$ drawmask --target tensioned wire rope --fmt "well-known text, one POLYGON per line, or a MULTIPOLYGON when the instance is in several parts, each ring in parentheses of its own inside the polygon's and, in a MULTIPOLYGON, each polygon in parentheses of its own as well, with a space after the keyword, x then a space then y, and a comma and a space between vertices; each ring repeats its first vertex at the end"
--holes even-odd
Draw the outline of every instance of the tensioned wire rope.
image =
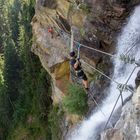
MULTIPOLYGON (((82 44, 79 42, 75 40, 72 41, 79 44, 79 45, 88 49, 90 49, 97 52, 107 55, 111 57, 121 59, 121 55, 119 57, 110 53, 108 53, 104 51, 99 50, 86 45, 82 44)), ((57 26, 57 28, 54 27, 54 29, 57 31, 55 32, 59 32, 61 36, 61 33, 62 33, 66 34, 69 39, 70 39, 72 38, 68 36, 71 36, 72 28, 71 26, 71 32, 67 30, 61 21, 59 22, 64 29, 63 31, 61 28, 62 27, 57 26)), ((125 56, 136 46, 135 43, 132 47, 128 48, 124 54, 121 54, 124 56, 125 56)))
MULTIPOLYGON (((129 80, 137 67, 136 65, 135 67, 128 78, 120 92, 120 93, 115 103, 115 105, 114 105, 110 115, 105 125, 104 130, 105 130, 108 124, 109 122, 110 124, 110 120, 112 116, 118 102, 121 96, 121 98, 123 98, 122 95, 122 94, 125 89, 125 87, 126 87, 129 80)), ((99 70, 98 70, 94 67, 87 63, 83 61, 85 63, 90 67, 97 71, 99 73, 103 75, 104 76, 117 84, 120 84, 118 82, 112 79, 108 76, 103 73, 99 70)), ((131 49, 135 47, 134 46, 130 48, 129 48, 125 54, 129 53, 130 50, 133 50, 131 49)), ((95 99, 91 96, 91 97, 94 101, 97 106, 99 107, 99 106, 95 99)), ((128 86, 128 91, 129 89, 132 93, 133 91, 129 88, 128 86)), ((105 116, 104 112, 101 110, 102 114, 105 116)), ((78 54, 80 50, 79 49, 78 47, 78 54)), ((123 99, 122 100, 123 103, 123 99)))
MULTIPOLYGON (((125 87, 123 87, 120 91, 120 93, 114 105, 110 115, 105 125, 104 130, 105 130, 108 124, 109 123, 114 111, 119 100, 123 92, 125 87)), ((129 81, 134 72, 138 66, 135 66, 129 76, 124 85, 128 85, 127 84, 129 81)))
MULTIPOLYGON (((118 58, 116 55, 113 55, 109 53, 93 48, 90 47, 86 45, 82 44, 75 40, 74 39, 72 34, 71 37, 69 37, 70 35, 62 30, 60 28, 61 33, 65 33, 69 39, 71 39, 72 46, 73 45, 72 41, 73 39, 73 42, 77 43, 80 47, 78 49, 77 47, 78 53, 78 58, 80 54, 80 49, 81 46, 94 51, 101 53, 105 55, 107 55, 114 58, 118 58), (71 38, 72 37, 72 39, 71 38)), ((122 94, 127 85, 128 82, 135 70, 135 69, 139 66, 135 63, 137 66, 135 66, 135 67, 131 73, 127 80, 123 86, 123 87, 120 91, 120 93, 115 104, 109 117, 109 118, 106 123, 104 129, 107 127, 108 123, 110 123, 110 120, 112 116, 118 102, 121 96, 122 102, 123 105, 123 99, 122 94)), ((118 85, 120 85, 120 83, 111 78, 102 72, 91 65, 83 61, 86 64, 90 67, 95 70, 99 73, 104 76, 110 80, 114 82, 118 85)), ((133 47, 128 48, 124 54, 122 54, 122 55, 127 56, 127 55, 136 45, 131 46, 133 47)), ((95 97, 93 97, 90 95, 94 102, 100 110, 102 114, 106 117, 106 116, 102 110, 100 109, 98 104, 94 98, 95 97)), ((132 91, 128 86, 127 88, 130 92, 134 93, 133 89, 132 91)), ((73 50, 71 45, 71 51, 73 50)), ((121 59, 121 54, 119 58, 119 59, 121 59)), ((129 63, 128 61, 127 63, 129 63)))
MULTIPOLYGON (((110 122, 110 120, 115 110, 116 106, 118 102, 121 97, 124 90, 124 88, 123 86, 122 90, 121 90, 119 95, 114 105, 109 117, 106 122, 103 130, 107 130, 106 129, 109 123, 110 125, 111 124, 112 129, 113 128, 111 123, 110 122)), ((136 70, 137 66, 136 65, 130 74, 124 85, 128 85, 127 84, 135 70, 136 70)), ((96 140, 98 140, 96 139, 100 136, 96 136, 95 139, 96 140)))
MULTIPOLYGON (((114 58, 118 58, 117 57, 116 55, 113 55, 109 53, 99 50, 98 50, 94 48, 92 48, 86 45, 82 44, 75 40, 74 39, 72 34, 70 38, 69 35, 69 34, 64 32, 64 31, 60 29, 60 31, 63 31, 60 33, 65 33, 70 40, 71 38, 71 43, 72 43, 71 47, 71 51, 73 50, 72 47, 73 43, 74 42, 78 44, 79 46, 81 46, 77 48, 78 52, 78 58, 80 54, 80 48, 82 46, 84 47, 95 51, 109 56, 114 58), (72 41, 73 39, 73 42, 72 41)), ((130 75, 126 83, 124 84, 122 89, 114 106, 110 116, 105 126, 106 129, 107 124, 110 123, 110 119, 113 113, 118 102, 121 96, 122 102, 123 105, 123 100, 122 93, 123 91, 126 87, 128 82, 131 77, 137 66, 136 66, 132 73, 130 75)), ((118 85, 120 85, 120 83, 111 78, 102 72, 91 65, 87 63, 84 61, 83 62, 90 67, 95 70, 99 73, 107 78, 118 85)), ((106 117, 105 113, 100 109, 99 105, 96 101, 93 96, 92 97, 90 93, 90 95, 91 97, 94 102, 104 116, 106 117)), ((125 54, 126 56, 135 46, 136 45, 132 46, 130 49, 129 47, 125 54)), ((133 93, 135 91, 131 90, 128 86, 127 88, 128 90, 133 93)))
MULTIPOLYGON (((93 48, 90 47, 80 43, 78 41, 74 40, 74 39, 73 37, 73 42, 74 42, 81 46, 82 48, 82 46, 87 48, 98 52, 112 57, 116 57, 116 55, 113 55, 109 53, 103 51, 93 48)), ((99 73, 111 81, 112 81, 117 84, 121 84, 120 83, 111 78, 96 68, 89 64, 84 61, 81 61, 99 73)), ((72 38, 70 36, 69 38, 69 34, 64 32, 62 29, 58 29, 61 31, 65 34, 68 35, 67 37, 70 39, 72 38)), ((130 53, 129 52, 134 46, 130 48, 129 48, 126 54, 130 53)), ((80 49, 78 47, 78 55, 81 54, 79 53, 80 49)), ((133 92, 128 86, 128 90, 130 90, 133 94, 133 92)), ((61 36, 61 33, 60 34, 61 36)))
MULTIPOLYGON (((119 83, 108 76, 99 70, 89 64, 83 61, 85 63, 87 64, 85 65, 87 65, 95 70, 99 73, 107 78, 112 81, 116 83, 117 84, 121 84, 119 83)), ((106 117, 105 113, 101 110, 98 104, 92 95, 90 93, 90 96, 96 105, 104 116, 106 117)), ((80 47, 78 47, 78 57, 79 59, 80 51, 80 47)), ((123 99, 122 94, 121 92, 119 97, 121 97, 122 101, 122 105, 123 103, 123 99)), ((134 92, 128 87, 127 86, 128 90, 131 90, 129 91, 134 92)), ((126 85, 125 83, 125 86, 123 86, 124 89, 126 85)), ((71 40, 73 39, 73 35, 72 34, 72 39, 71 40)), ((77 43, 80 43, 76 41, 74 41, 77 43)), ((129 51, 131 50, 130 48, 129 51)), ((72 42, 73 41, 71 41, 71 42, 72 42)), ((73 45, 73 44, 72 43, 72 45, 73 45)), ((71 50, 72 50, 72 49, 71 48, 71 50)), ((127 52, 128 52, 128 51, 127 50, 127 52)), ((123 92, 123 91, 122 90, 122 92, 123 92)), ((109 123, 109 122, 108 121, 108 123, 109 123)))
MULTIPOLYGON (((118 58, 119 60, 121 56, 114 55, 110 53, 100 50, 93 48, 89 46, 83 44, 75 40, 72 41, 77 44, 78 44, 82 47, 92 50, 105 55, 109 56, 113 58, 118 58)), ((134 44, 132 47, 128 48, 128 50, 123 54, 122 55, 126 56, 135 46, 134 44)), ((70 34, 65 32, 61 29, 59 28, 60 31, 61 31, 60 36, 62 32, 63 33, 66 35, 67 35, 68 38, 71 39, 70 34)), ((58 30, 57 30, 56 28, 57 32, 59 32, 58 30)))
MULTIPOLYGON (((108 79, 119 85, 123 85, 121 84, 108 76, 102 72, 91 65, 87 63, 84 61, 83 60, 84 63, 99 73, 108 79)), ((74 40, 74 39, 71 40, 72 43, 72 41, 73 40, 73 42, 78 43, 78 45, 83 46, 89 49, 91 49, 100 53, 102 53, 106 55, 108 55, 112 57, 116 57, 116 56, 109 53, 107 53, 103 51, 98 50, 85 45, 80 43, 79 42, 74 40)), ((65 33, 61 28, 60 31, 62 31, 61 34, 62 32, 64 33, 69 36, 67 37, 70 39, 71 39, 71 38, 70 38, 68 33, 65 33)), ((129 48, 126 53, 126 54, 129 53, 129 52, 134 46, 130 48, 129 48)), ((131 90, 128 86, 127 88, 128 90, 133 93, 135 91, 131 90)), ((78 55, 81 54, 79 53, 80 49, 78 47, 78 55)), ((71 37, 73 38, 73 36, 71 37)))

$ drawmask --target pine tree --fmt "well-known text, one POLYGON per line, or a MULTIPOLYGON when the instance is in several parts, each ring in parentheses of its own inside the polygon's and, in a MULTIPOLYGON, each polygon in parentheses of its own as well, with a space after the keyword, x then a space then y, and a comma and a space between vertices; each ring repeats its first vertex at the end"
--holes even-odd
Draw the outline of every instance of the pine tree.
POLYGON ((11 36, 16 45, 17 48, 17 40, 19 32, 19 22, 18 24, 19 19, 19 15, 21 7, 21 5, 20 0, 14 0, 13 4, 9 7, 10 10, 9 15, 10 19, 9 17, 9 25, 11 32, 12 36, 11 36))
POLYGON ((35 139, 41 135, 45 140, 46 136, 46 126, 44 125, 47 121, 47 117, 50 106, 52 102, 50 96, 48 93, 50 85, 50 80, 46 71, 42 68, 38 57, 33 54, 30 50, 32 43, 32 31, 30 23, 32 18, 34 14, 34 0, 15 0, 9 2, 7 0, 5 1, 6 7, 3 9, 6 21, 0 20, 0 23, 6 23, 6 26, 3 27, 3 32, 5 32, 5 37, 2 37, 2 43, 4 47, 4 64, 3 81, 4 79, 3 86, 3 93, 0 97, 0 110, 3 109, 0 113, 0 139, 5 140, 16 140, 16 130, 21 127, 28 132, 29 139, 35 139), (28 125, 27 120, 30 115, 37 120, 32 124, 28 125))
POLYGON ((13 40, 9 38, 6 43, 4 50, 4 79, 6 91, 6 94, 8 94, 11 100, 14 101, 17 99, 18 95, 18 84, 20 80, 19 71, 20 67, 19 60, 16 50, 14 41, 13 40))

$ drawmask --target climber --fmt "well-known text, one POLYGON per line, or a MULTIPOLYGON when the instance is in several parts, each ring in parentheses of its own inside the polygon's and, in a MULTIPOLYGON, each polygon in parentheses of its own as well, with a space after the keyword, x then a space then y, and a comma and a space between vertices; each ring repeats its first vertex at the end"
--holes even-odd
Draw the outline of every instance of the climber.
POLYGON ((51 38, 55 37, 54 36, 54 32, 52 27, 50 27, 49 26, 48 31, 51 35, 51 38))
POLYGON ((76 72, 77 77, 80 79, 82 79, 82 82, 86 91, 88 91, 89 87, 88 89, 88 81, 87 77, 83 71, 81 66, 81 62, 80 62, 79 58, 77 59, 74 51, 70 52, 70 63, 72 67, 73 67, 75 72, 76 72))

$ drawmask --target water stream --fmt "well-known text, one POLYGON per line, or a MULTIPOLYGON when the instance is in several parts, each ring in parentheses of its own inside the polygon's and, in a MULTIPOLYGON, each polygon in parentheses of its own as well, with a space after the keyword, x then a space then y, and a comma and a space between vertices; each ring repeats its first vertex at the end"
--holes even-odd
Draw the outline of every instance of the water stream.
MULTIPOLYGON (((103 111, 101 112, 98 108, 98 110, 93 110, 92 115, 87 119, 83 121, 77 129, 73 132, 72 131, 71 137, 68 138, 68 140, 96 140, 98 135, 103 131, 105 126, 106 122, 108 119, 115 103, 120 92, 117 88, 117 84, 112 82, 107 92, 109 92, 108 96, 100 105, 100 109, 103 111), (101 113, 104 112, 104 116, 103 113, 101 113)), ((124 27, 121 34, 120 34, 118 38, 116 54, 119 58, 120 54, 124 54, 130 49, 128 48, 134 47, 127 53, 131 56, 135 56, 136 60, 140 59, 140 6, 136 7, 134 11, 130 17, 127 24, 124 27)), ((113 60, 114 64, 114 73, 113 78, 114 80, 124 84, 127 80, 130 74, 136 65, 134 64, 126 64, 119 59, 115 59, 113 60)), ((129 81, 128 82, 129 85, 131 85, 135 86, 135 81, 136 75, 139 69, 138 67, 134 72, 129 81)), ((124 100, 132 94, 128 91, 124 91, 126 92, 123 92, 123 98, 124 100)), ((122 105, 121 98, 117 104, 116 109, 117 110, 122 105)), ((111 122, 107 125, 110 126, 111 122)))

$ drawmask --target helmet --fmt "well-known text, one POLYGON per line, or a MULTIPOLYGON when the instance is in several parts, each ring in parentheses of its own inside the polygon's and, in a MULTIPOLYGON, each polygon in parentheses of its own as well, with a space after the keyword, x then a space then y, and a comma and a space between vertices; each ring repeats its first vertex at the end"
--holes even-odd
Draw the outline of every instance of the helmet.
POLYGON ((70 56, 73 57, 75 56, 75 52, 73 50, 71 53, 70 51, 70 56))

